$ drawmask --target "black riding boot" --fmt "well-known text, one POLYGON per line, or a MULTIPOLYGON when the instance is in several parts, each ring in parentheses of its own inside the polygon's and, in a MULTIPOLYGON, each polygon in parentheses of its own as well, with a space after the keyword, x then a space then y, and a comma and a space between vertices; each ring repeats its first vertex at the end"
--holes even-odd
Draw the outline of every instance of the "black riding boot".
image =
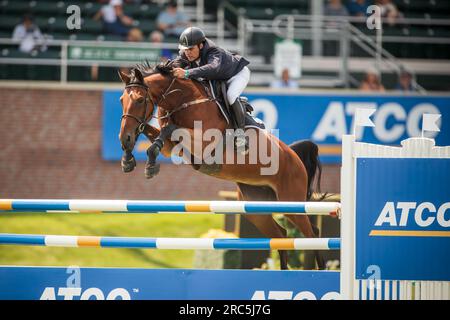
POLYGON ((238 151, 245 153, 248 151, 248 143, 247 138, 244 133, 245 127, 245 108, 242 104, 238 98, 231 106, 233 111, 236 124, 236 134, 235 147, 236 147, 238 151))

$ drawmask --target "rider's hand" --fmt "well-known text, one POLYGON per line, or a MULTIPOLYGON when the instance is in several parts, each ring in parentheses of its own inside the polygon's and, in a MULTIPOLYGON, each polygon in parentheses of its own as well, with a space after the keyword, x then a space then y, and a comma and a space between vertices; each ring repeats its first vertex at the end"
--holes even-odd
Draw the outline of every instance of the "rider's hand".
POLYGON ((181 68, 174 68, 172 72, 174 77, 179 78, 183 78, 184 80, 185 76, 185 70, 181 68))

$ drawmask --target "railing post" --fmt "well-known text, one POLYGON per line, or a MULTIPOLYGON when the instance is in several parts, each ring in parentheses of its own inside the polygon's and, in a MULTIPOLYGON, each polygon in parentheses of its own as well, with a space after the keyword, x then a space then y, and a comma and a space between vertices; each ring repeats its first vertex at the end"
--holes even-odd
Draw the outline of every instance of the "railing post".
POLYGON ((341 81, 345 84, 345 88, 349 88, 349 67, 350 35, 349 22, 344 22, 340 25, 342 25, 342 31, 340 39, 340 58, 341 62, 340 77, 341 81))
POLYGON ((294 40, 295 35, 294 34, 295 23, 295 19, 291 14, 289 17, 288 15, 287 32, 287 39, 292 40, 294 40))
POLYGON ((204 0, 197 0, 196 12, 197 20, 197 24, 202 27, 203 27, 204 23, 204 0))
POLYGON ((225 25, 225 8, 223 3, 222 1, 219 5, 217 13, 218 22, 217 23, 217 35, 218 43, 219 45, 223 45, 224 41, 225 25))
POLYGON ((68 42, 66 41, 64 41, 61 46, 61 58, 60 75, 60 79, 61 83, 67 83, 68 67, 68 42))
POLYGON ((376 28, 376 68, 379 74, 379 80, 381 83, 382 79, 381 65, 382 55, 382 39, 383 27, 383 23, 381 19, 380 18, 379 27, 380 28, 376 28))
POLYGON ((324 10, 323 9, 324 1, 318 0, 314 0, 316 1, 311 1, 311 6, 312 28, 312 32, 313 36, 312 43, 312 54, 317 57, 318 56, 322 56, 322 42, 323 38, 322 34, 323 30, 323 14, 324 10))
POLYGON ((246 21, 244 16, 240 14, 238 17, 238 46, 240 53, 240 55, 244 56, 245 55, 246 47, 246 21))

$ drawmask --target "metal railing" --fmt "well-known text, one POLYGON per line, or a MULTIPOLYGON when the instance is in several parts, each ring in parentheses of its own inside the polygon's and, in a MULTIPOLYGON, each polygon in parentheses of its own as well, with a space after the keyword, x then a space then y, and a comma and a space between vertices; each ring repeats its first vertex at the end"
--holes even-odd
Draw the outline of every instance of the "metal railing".
MULTIPOLYGON (((364 52, 374 59, 374 65, 380 72, 383 66, 398 74, 403 70, 408 70, 412 75, 414 70, 409 70, 396 58, 382 47, 384 43, 417 43, 440 44, 450 44, 450 38, 442 37, 385 35, 382 28, 369 34, 363 32, 354 25, 361 24, 366 25, 366 17, 336 17, 330 16, 282 14, 270 20, 260 19, 250 19, 245 16, 245 11, 235 7, 225 0, 218 9, 218 29, 219 41, 223 41, 224 30, 229 24, 225 18, 225 11, 234 15, 238 22, 237 43, 237 51, 245 56, 251 47, 249 43, 253 35, 257 33, 268 34, 273 34, 278 37, 288 39, 309 40, 313 41, 313 55, 322 50, 317 50, 317 42, 324 41, 334 41, 340 44, 336 56, 340 58, 340 68, 338 78, 346 88, 351 84, 358 85, 357 80, 352 77, 349 71, 349 62, 351 58, 351 46, 359 47, 364 52)), ((445 19, 398 18, 395 22, 395 26, 427 26, 450 27, 450 21, 445 19)), ((413 78, 413 85, 419 92, 426 92, 413 78)), ((391 26, 387 20, 382 20, 382 26, 391 26)), ((273 70, 273 64, 269 63, 265 68, 273 70)), ((253 53, 258 56, 258 51, 253 53)))
MULTIPOLYGON (((339 41, 339 55, 341 59, 341 69, 338 76, 347 87, 356 81, 350 75, 348 66, 350 57, 350 45, 352 44, 360 48, 370 56, 374 58, 374 65, 382 76, 382 64, 399 75, 404 69, 414 75, 413 70, 409 70, 395 57, 383 48, 383 42, 397 42, 397 37, 393 38, 388 36, 383 36, 383 27, 374 31, 375 35, 367 35, 352 24, 356 22, 366 24, 366 19, 357 17, 341 17, 319 16, 295 15, 280 15, 271 21, 272 29, 275 34, 280 37, 289 39, 314 40, 314 36, 317 32, 312 33, 310 29, 320 27, 321 39, 326 40, 339 41), (317 21, 321 22, 317 26, 317 21)), ((249 20, 245 25, 252 23, 253 25, 247 33, 254 32, 267 32, 266 21, 264 23, 260 20, 249 20), (265 24, 262 28, 261 24, 265 24)), ((416 19, 399 19, 404 24, 414 22, 428 25, 432 24, 450 26, 450 22, 446 20, 441 20, 425 23, 425 21, 416 19)), ((413 79, 412 85, 418 91, 423 93, 426 91, 413 79)), ((436 38, 435 44, 450 43, 450 39, 444 38, 436 38)), ((415 37, 409 37, 409 42, 414 41, 422 42, 422 38, 410 39, 415 37)))
MULTIPOLYGON (((243 14, 235 7, 227 1, 222 1, 218 7, 217 16, 217 40, 218 44, 224 44, 225 30, 227 28, 232 30, 230 30, 233 34, 237 34, 239 29, 238 27, 240 23, 239 21, 243 18, 243 14), (226 13, 228 12, 235 16, 238 22, 236 28, 233 24, 226 20, 226 13)), ((242 33, 238 38, 242 38, 242 33)), ((244 48, 240 47, 240 51, 244 48)))
MULTIPOLYGON (((410 37, 383 35, 382 30, 373 34, 366 34, 353 25, 358 23, 365 24, 367 19, 358 17, 337 17, 310 15, 296 15, 286 14, 280 15, 270 20, 250 19, 245 16, 245 12, 223 0, 217 9, 217 43, 222 44, 225 38, 226 30, 237 36, 237 52, 243 55, 249 53, 251 48, 249 41, 255 33, 269 33, 282 38, 317 41, 334 41, 339 44, 337 54, 340 64, 336 79, 346 87, 359 84, 352 76, 349 70, 349 64, 352 46, 356 46, 373 58, 376 66, 380 71, 383 65, 385 70, 398 73, 407 69, 399 60, 383 48, 383 43, 396 42, 409 42, 441 44, 450 44, 450 38, 440 37, 410 37), (234 23, 226 18, 230 13, 234 18, 234 23)), ((96 64, 100 66, 129 66, 137 61, 129 62, 119 62, 115 60, 82 60, 70 59, 67 54, 67 47, 73 45, 85 45, 94 47, 105 46, 123 46, 128 48, 169 49, 177 49, 177 45, 172 43, 164 43, 158 44, 105 41, 80 41, 58 40, 46 40, 45 45, 60 47, 60 57, 56 59, 43 59, 31 57, 7 57, 0 55, 0 64, 22 64, 61 65, 61 80, 65 82, 69 66, 89 66, 96 64)), ((407 19, 401 18, 396 20, 397 25, 409 26, 413 25, 450 27, 450 21, 445 19, 407 19)), ((195 0, 196 4, 197 18, 200 24, 203 18, 204 0, 195 0)), ((274 70, 273 63, 266 63, 259 66, 266 71, 274 70)), ((18 43, 8 39, 0 39, 0 44, 18 45, 18 43)), ((420 91, 424 89, 414 81, 413 85, 420 91)))
MULTIPOLYGON (((94 65, 108 67, 130 67, 137 63, 142 61, 99 60, 95 59, 89 60, 83 60, 71 59, 68 54, 68 50, 69 46, 85 46, 94 48, 103 47, 114 47, 131 49, 135 48, 155 50, 156 49, 169 49, 178 50, 178 45, 173 43, 148 43, 130 42, 114 41, 94 40, 90 41, 70 40, 55 40, 50 37, 36 42, 36 45, 48 47, 59 47, 59 58, 41 58, 42 54, 33 55, 21 54, 17 56, 5 54, 5 50, 13 50, 20 45, 20 41, 15 41, 9 38, 0 38, 0 45, 7 45, 11 48, 4 48, 0 50, 0 65, 10 64, 15 65, 37 65, 60 66, 60 78, 61 82, 66 82, 68 77, 68 68, 71 66, 81 66, 90 67, 94 65)), ((177 0, 178 7, 182 10, 189 4, 193 5, 193 14, 195 14, 196 24, 200 26, 204 26, 205 14, 204 10, 205 4, 205 0, 194 0, 190 1, 182 0, 177 0)), ((170 0, 157 0, 159 5, 166 5, 170 0)))
MULTIPOLYGON (((94 65, 108 67, 131 67, 137 63, 142 62, 142 60, 137 60, 129 61, 117 59, 78 59, 70 58, 68 51, 69 46, 81 46, 95 49, 105 47, 123 48, 128 50, 137 49, 146 49, 150 50, 161 49, 177 49, 178 45, 174 43, 152 43, 130 42, 106 41, 87 41, 65 40, 53 40, 47 39, 36 44, 48 47, 59 47, 59 58, 42 58, 39 53, 35 56, 25 54, 21 54, 20 57, 14 56, 7 56, 4 51, 7 50, 13 50, 20 45, 20 41, 16 41, 9 39, 0 39, 0 45, 8 45, 13 48, 3 48, 0 52, 0 64, 25 65, 36 65, 61 66, 60 71, 60 82, 67 82, 69 66, 80 66, 91 67, 94 65)), ((158 61, 149 61, 152 63, 158 61)))
MULTIPOLYGON (((381 39, 382 29, 378 30, 378 38, 376 42, 374 41, 358 29, 349 23, 347 23, 346 27, 350 36, 352 41, 369 54, 374 55, 376 63, 376 67, 380 75, 380 81, 382 74, 381 69, 381 65, 384 64, 389 68, 397 73, 399 76, 403 70, 407 71, 412 74, 414 74, 413 70, 409 70, 395 57, 383 48, 382 47, 381 39)), ((415 78, 413 78, 411 83, 414 89, 421 93, 426 93, 426 91, 423 87, 418 84, 415 78)), ((348 61, 348 54, 344 60, 348 61)), ((347 43, 344 45, 349 46, 347 38, 347 43)), ((344 75, 344 76, 348 75, 348 72, 344 75)))

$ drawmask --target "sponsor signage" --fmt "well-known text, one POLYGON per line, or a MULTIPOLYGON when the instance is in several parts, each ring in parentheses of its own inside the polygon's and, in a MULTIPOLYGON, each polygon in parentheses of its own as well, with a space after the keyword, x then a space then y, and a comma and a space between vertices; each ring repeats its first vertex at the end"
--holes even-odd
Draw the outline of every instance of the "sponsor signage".
POLYGON ((150 269, 126 268, 128 269, 110 268, 13 267, 1 266, 0 271, 0 299, 27 300, 178 300, 303 300, 330 300, 339 298, 339 272, 333 271, 303 271, 297 272, 273 271, 229 270, 150 269))
POLYGON ((388 280, 413 280, 450 281, 450 189, 442 186, 449 186, 450 176, 450 159, 418 159, 408 158, 396 159, 358 158, 356 178, 356 227, 356 279, 365 279, 370 278, 388 280))
MULTIPOLYGON (((279 129, 279 138, 288 144, 298 140, 309 139, 317 143, 320 148, 321 160, 325 163, 340 163, 342 135, 352 133, 356 108, 373 108, 377 110, 372 117, 375 127, 359 127, 356 132, 357 140, 372 143, 386 145, 400 145, 401 141, 409 137, 416 137, 421 135, 422 116, 424 113, 441 114, 441 118, 437 123, 440 128, 441 132, 426 132, 427 137, 435 138, 437 145, 450 145, 450 96, 426 96, 362 95, 288 94, 272 94, 247 92, 246 94, 254 108, 253 114, 264 121, 268 129, 279 129)), ((103 143, 102 150, 103 158, 107 160, 120 160, 122 153, 118 137, 120 129, 120 119, 122 111, 119 99, 123 91, 105 91, 103 98, 104 103, 103 122, 103 143)), ((151 144, 142 136, 137 143, 134 154, 138 160, 146 160, 145 151, 151 144)))
POLYGON ((159 61, 161 54, 161 49, 154 49, 134 47, 99 46, 83 45, 68 46, 68 60, 93 60, 100 61, 104 60, 109 61, 128 62, 139 62, 147 60, 152 61, 159 61))

